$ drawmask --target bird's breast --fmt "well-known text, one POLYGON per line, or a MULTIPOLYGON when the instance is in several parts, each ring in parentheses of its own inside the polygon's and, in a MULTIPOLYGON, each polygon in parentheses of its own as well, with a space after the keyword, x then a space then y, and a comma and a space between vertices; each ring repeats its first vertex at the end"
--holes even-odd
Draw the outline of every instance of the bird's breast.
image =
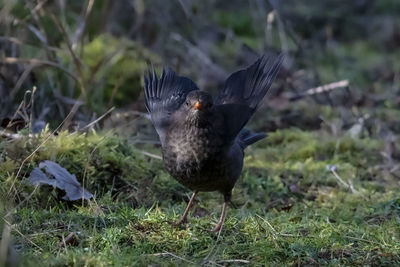
POLYGON ((211 166, 217 166, 215 161, 221 160, 221 156, 224 150, 222 138, 210 128, 202 128, 192 127, 184 131, 180 129, 172 130, 168 135, 165 143, 163 147, 163 156, 166 167, 170 174, 180 182, 185 183, 184 180, 192 179, 196 179, 196 177, 204 175, 206 171, 211 171, 211 166))

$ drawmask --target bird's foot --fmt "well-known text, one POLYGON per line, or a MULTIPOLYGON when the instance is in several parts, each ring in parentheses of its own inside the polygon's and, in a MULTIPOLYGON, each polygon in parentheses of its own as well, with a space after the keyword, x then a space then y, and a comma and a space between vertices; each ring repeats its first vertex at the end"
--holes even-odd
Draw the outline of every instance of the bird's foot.
POLYGON ((218 222, 215 227, 210 231, 212 232, 219 232, 221 231, 224 224, 226 213, 227 206, 227 202, 226 201, 223 203, 221 215, 219 220, 218 221, 218 222))
POLYGON ((180 225, 185 224, 187 223, 187 218, 189 211, 193 204, 195 196, 197 195, 197 191, 194 191, 192 195, 186 208, 183 215, 182 216, 180 220, 174 223, 171 224, 176 227, 178 226, 182 226, 180 225))
POLYGON ((173 226, 177 227, 183 225, 187 223, 187 219, 185 218, 181 218, 180 220, 172 223, 173 226))
POLYGON ((222 227, 222 226, 223 225, 218 223, 215 227, 210 230, 210 231, 215 233, 221 231, 222 227))

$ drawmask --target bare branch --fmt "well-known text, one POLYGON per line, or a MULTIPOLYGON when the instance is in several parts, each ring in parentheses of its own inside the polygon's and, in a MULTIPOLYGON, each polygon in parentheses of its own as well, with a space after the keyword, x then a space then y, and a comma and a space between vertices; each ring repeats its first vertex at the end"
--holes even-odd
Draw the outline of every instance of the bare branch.
POLYGON ((347 80, 343 80, 337 82, 331 83, 313 88, 306 90, 304 93, 298 94, 289 93, 285 95, 285 97, 292 101, 295 100, 308 96, 314 95, 316 94, 328 92, 338 88, 342 88, 350 86, 349 85, 349 81, 347 80))
POLYGON ((327 167, 328 169, 341 184, 346 187, 350 189, 352 193, 358 193, 357 189, 356 191, 351 181, 348 178, 348 183, 345 182, 339 175, 336 171, 336 166, 334 165, 328 165, 327 167))
MULTIPOLYGON (((76 30, 74 35, 72 39, 72 49, 75 49, 78 43, 83 42, 83 35, 85 31, 87 25, 87 21, 90 14, 92 10, 94 4, 94 0, 89 0, 88 4, 85 11, 84 15, 79 25, 76 30)), ((82 50, 83 46, 83 44, 81 48, 82 50)))
POLYGON ((9 227, 15 231, 30 243, 36 247, 41 251, 42 251, 44 250, 30 239, 23 234, 13 225, 7 220, 4 217, 3 220, 7 223, 9 227))
POLYGON ((64 28, 60 23, 53 13, 50 13, 50 16, 53 21, 56 25, 60 32, 63 36, 64 40, 76 66, 79 73, 81 74, 82 72, 82 68, 83 64, 78 58, 74 52, 69 38, 67 33, 64 28))
POLYGON ((34 58, 31 59, 25 58, 5 57, 3 58, 0 57, 0 64, 24 64, 33 65, 33 67, 43 66, 50 66, 58 69, 61 70, 67 74, 76 81, 79 82, 79 80, 77 76, 62 66, 54 62, 46 60, 42 60, 34 58))
POLYGON ((189 53, 190 54, 197 59, 203 62, 203 63, 206 67, 210 69, 220 77, 226 77, 227 73, 220 67, 214 63, 213 62, 210 58, 209 56, 196 46, 192 44, 187 40, 177 33, 171 33, 171 38, 176 41, 183 44, 187 49, 189 53))
MULTIPOLYGON (((39 46, 36 45, 31 43, 27 43, 23 41, 22 41, 15 37, 5 36, 0 36, 0 41, 7 41, 20 45, 24 45, 33 47, 43 49, 43 47, 39 46)), ((51 46, 47 46, 44 48, 50 51, 57 51, 62 52, 63 50, 59 48, 51 46)))
POLYGON ((98 118, 92 122, 78 130, 79 131, 83 131, 90 128, 91 127, 101 120, 109 114, 116 108, 114 107, 112 107, 112 108, 108 110, 108 111, 98 118))
POLYGON ((141 150, 136 150, 139 152, 151 158, 158 159, 158 160, 162 160, 162 157, 158 155, 154 154, 141 150))
POLYGON ((220 260, 216 262, 219 263, 241 263, 248 264, 251 262, 247 260, 237 259, 229 259, 227 260, 220 260))
POLYGON ((64 28, 58 20, 53 13, 50 12, 50 16, 53 21, 56 25, 63 37, 69 51, 73 59, 73 61, 78 73, 78 80, 77 80, 81 88, 82 93, 84 98, 86 98, 87 94, 85 86, 83 80, 83 74, 82 69, 84 65, 79 59, 76 55, 72 48, 71 42, 69 38, 67 33, 64 28))

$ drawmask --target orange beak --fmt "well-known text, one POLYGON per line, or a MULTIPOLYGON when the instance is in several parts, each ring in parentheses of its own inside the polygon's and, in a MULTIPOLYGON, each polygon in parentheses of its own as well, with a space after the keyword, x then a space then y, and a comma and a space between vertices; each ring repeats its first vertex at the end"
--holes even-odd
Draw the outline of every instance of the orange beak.
POLYGON ((198 101, 197 100, 193 107, 194 109, 199 110, 201 109, 203 105, 201 105, 203 104, 198 101))

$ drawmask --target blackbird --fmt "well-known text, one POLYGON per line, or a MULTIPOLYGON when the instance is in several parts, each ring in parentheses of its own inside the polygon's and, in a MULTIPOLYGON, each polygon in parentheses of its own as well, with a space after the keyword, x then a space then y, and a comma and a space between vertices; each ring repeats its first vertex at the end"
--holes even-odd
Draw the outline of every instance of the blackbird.
POLYGON ((189 211, 198 192, 218 191, 223 194, 224 198, 220 219, 212 231, 220 231, 224 222, 228 203, 231 197, 232 190, 242 171, 244 154, 244 148, 266 137, 265 133, 252 133, 244 127, 269 89, 279 70, 284 56, 272 54, 260 57, 257 61, 247 68, 236 72, 230 75, 214 101, 209 93, 200 90, 192 80, 179 76, 171 69, 163 69, 162 74, 158 78, 155 71, 149 72, 144 79, 145 104, 161 142, 163 159, 166 168, 170 175, 180 183, 193 191, 192 195, 182 217, 176 224, 185 223, 189 211))

